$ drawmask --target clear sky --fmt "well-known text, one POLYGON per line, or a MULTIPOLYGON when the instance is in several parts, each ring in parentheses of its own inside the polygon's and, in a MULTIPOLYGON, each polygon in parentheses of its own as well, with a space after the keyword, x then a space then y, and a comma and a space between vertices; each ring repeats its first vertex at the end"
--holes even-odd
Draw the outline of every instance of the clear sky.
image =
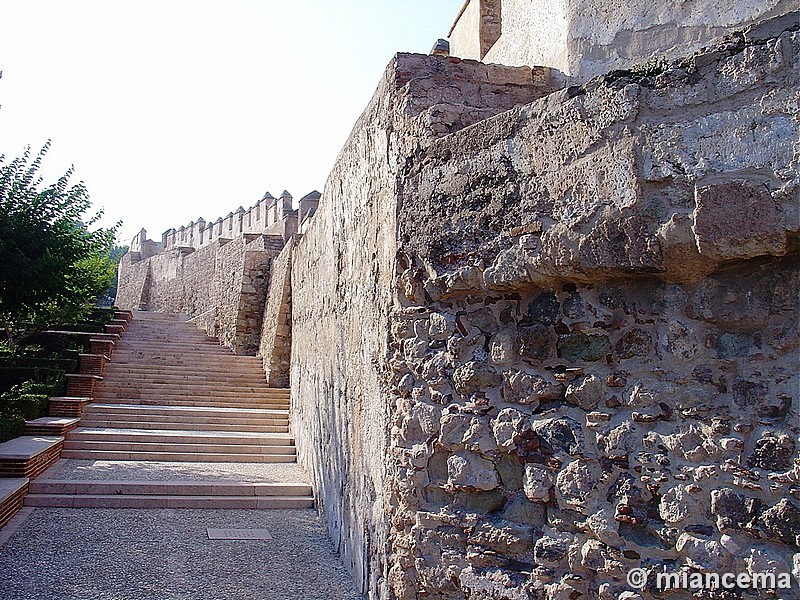
POLYGON ((137 0, 0 0, 0 154, 17 157, 28 144, 36 150, 49 138, 54 142, 45 162, 46 181, 52 181, 74 163, 77 179, 86 182, 95 208, 105 210, 104 226, 123 220, 119 238, 125 245, 142 227, 157 241, 163 231, 202 217, 209 221, 242 207, 252 206, 267 190, 277 197, 286 188, 297 200, 314 189, 322 190, 327 174, 352 127, 374 91, 386 65, 397 51, 428 53, 438 37, 445 37, 464 0, 137 0))

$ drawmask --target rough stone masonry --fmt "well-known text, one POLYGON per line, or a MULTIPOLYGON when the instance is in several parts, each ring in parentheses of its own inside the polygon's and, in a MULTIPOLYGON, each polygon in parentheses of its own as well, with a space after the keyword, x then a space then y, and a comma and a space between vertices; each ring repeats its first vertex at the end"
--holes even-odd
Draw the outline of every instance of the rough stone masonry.
MULTIPOLYGON (((273 360, 277 373, 288 364, 299 459, 313 479, 320 513, 355 580, 371 599, 689 598, 690 592, 635 591, 626 583, 626 571, 800 573, 800 339, 798 332, 800 197, 800 36, 797 19, 782 19, 728 39, 669 67, 612 73, 579 86, 556 91, 547 69, 506 68, 437 56, 397 55, 335 164, 313 220, 279 257, 274 249, 248 265, 273 283, 255 286, 262 301, 236 307, 259 314, 261 339, 291 339, 291 360, 273 360)), ((163 310, 183 309, 170 299, 191 279, 162 267, 172 259, 153 257, 121 275, 121 295, 163 310)), ((196 311, 224 310, 231 300, 211 295, 196 311)), ((704 598, 773 597, 766 591, 741 591, 704 598)), ((229 244, 215 264, 247 249, 229 244)), ((778 597, 800 597, 798 580, 778 597)))

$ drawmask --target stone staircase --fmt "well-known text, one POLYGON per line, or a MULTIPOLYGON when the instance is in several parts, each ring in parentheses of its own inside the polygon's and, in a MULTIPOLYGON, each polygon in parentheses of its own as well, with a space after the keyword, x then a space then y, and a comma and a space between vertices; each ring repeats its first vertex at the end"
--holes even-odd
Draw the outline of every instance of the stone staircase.
POLYGON ((303 481, 289 481, 298 471, 274 471, 282 466, 296 469, 294 440, 289 433, 289 391, 267 386, 259 357, 236 356, 187 322, 182 315, 139 312, 130 324, 95 390, 94 401, 83 410, 80 426, 67 433, 59 463, 31 484, 25 503, 30 506, 189 508, 296 508, 313 506, 311 487, 303 481), (238 464, 262 465, 277 477, 236 478, 238 464), (203 470, 180 468, 181 463, 216 464, 224 476, 198 476, 203 470), (147 474, 147 479, 130 479, 129 473, 147 474), (192 477, 186 481, 179 478, 188 472, 192 477), (96 474, 86 480, 86 472, 96 474), (232 471, 227 477, 226 464, 232 471))

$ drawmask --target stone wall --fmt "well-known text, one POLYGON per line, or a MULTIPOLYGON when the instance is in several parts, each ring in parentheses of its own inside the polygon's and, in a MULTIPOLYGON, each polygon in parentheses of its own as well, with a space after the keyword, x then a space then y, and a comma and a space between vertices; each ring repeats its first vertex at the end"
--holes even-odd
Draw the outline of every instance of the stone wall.
POLYGON ((651 588, 633 596, 625 575, 634 566, 649 570, 651 587, 657 571, 788 572, 800 565, 800 445, 798 260, 800 35, 796 30, 767 41, 731 42, 649 77, 615 76, 566 90, 442 138, 415 155, 400 186, 396 296, 390 317, 389 464, 383 480, 390 520, 389 581, 395 598, 481 599, 662 597, 651 588))
POLYGON ((624 578, 633 566, 655 571, 786 572, 800 566, 799 249, 800 33, 778 20, 682 61, 635 72, 616 72, 557 92, 550 70, 505 67, 436 56, 396 55, 337 160, 313 218, 305 221, 295 246, 263 235, 217 240, 197 250, 175 248, 144 260, 123 259, 121 306, 187 312, 207 331, 248 352, 261 351, 267 365, 285 364, 282 322, 291 308, 292 425, 300 461, 312 478, 319 511, 346 565, 369 598, 505 599, 628 598, 663 597, 651 589, 633 595, 624 578))
POLYGON ((196 250, 189 247, 181 247, 165 250, 144 260, 137 260, 135 254, 125 254, 120 265, 120 279, 116 303, 120 308, 185 313, 199 327, 239 354, 255 355, 260 345, 261 321, 269 279, 271 259, 283 248, 283 239, 279 236, 244 234, 232 240, 219 239, 196 250))
POLYGON ((542 65, 560 70, 575 84, 612 70, 628 68, 662 58, 673 59, 698 50, 716 38, 799 8, 794 0, 758 0, 724 3, 707 0, 671 0, 664 2, 653 0, 624 4, 609 0, 501 0, 501 35, 488 52, 481 47, 481 37, 486 25, 478 16, 487 6, 492 7, 499 0, 470 0, 468 7, 454 25, 450 35, 451 52, 454 56, 510 65, 542 65))
POLYGON ((279 255, 272 260, 270 282, 263 313, 258 355, 262 357, 264 369, 268 384, 275 387, 288 387, 291 355, 291 278, 293 239, 288 242, 279 255))
POLYGON ((396 247, 396 215, 398 184, 412 156, 431 140, 463 128, 489 116, 530 101, 551 91, 547 70, 514 69, 437 57, 398 54, 389 66, 371 102, 355 126, 330 175, 314 219, 292 253, 292 413, 299 460, 312 477, 319 510, 339 551, 360 586, 373 597, 387 597, 386 546, 390 524, 384 499, 384 476, 387 450, 389 407, 387 402, 389 314, 391 309, 396 247))
POLYGON ((120 260, 118 268, 118 282, 115 302, 118 307, 130 310, 142 310, 146 307, 149 283, 149 262, 141 261, 139 253, 127 252, 120 260))

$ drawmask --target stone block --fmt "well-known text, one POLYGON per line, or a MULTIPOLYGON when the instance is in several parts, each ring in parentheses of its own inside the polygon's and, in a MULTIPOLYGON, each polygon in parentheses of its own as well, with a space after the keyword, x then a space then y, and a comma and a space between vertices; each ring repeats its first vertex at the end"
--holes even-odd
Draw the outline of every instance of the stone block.
POLYGON ((787 233, 782 212, 765 188, 745 181, 736 181, 699 187, 696 191, 696 206, 693 216, 693 228, 698 249, 701 255, 717 261, 752 258, 759 256, 784 254, 787 249, 787 233))

